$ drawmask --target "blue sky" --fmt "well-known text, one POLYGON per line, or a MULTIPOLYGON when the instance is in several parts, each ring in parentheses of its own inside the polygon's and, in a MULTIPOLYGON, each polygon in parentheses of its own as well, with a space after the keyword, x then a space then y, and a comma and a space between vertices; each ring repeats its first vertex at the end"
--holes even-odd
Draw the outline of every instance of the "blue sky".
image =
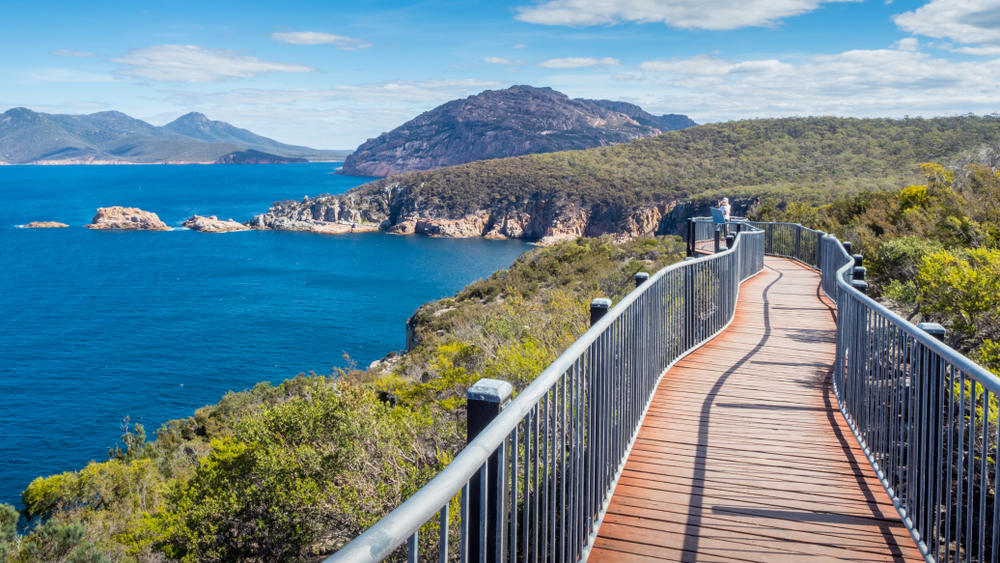
POLYGON ((684 113, 701 123, 746 118, 801 115, 874 116, 930 116, 1000 112, 1000 0, 860 1, 781 0, 549 0, 513 2, 437 1, 410 3, 364 0, 332 2, 179 1, 154 5, 112 1, 35 3, 16 0, 5 3, 0 49, 0 110, 21 106, 52 113, 89 113, 114 109, 159 125, 194 110, 285 142, 324 148, 350 148, 449 100, 516 84, 548 86, 572 96, 630 101, 653 113, 684 113))

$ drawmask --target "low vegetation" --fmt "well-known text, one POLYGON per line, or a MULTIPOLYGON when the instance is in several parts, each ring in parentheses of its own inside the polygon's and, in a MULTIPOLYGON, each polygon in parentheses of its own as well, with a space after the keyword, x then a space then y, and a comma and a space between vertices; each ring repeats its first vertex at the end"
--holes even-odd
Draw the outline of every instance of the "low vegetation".
POLYGON ((948 344, 1000 375, 1000 194, 1000 145, 991 145, 966 153, 947 166, 934 163, 921 164, 924 181, 899 188, 871 191, 843 197, 822 205, 790 198, 767 198, 754 219, 796 222, 834 234, 853 243, 854 251, 864 255, 869 276, 870 292, 913 322, 941 322, 948 330, 948 344))
POLYGON ((92 462, 81 470, 34 480, 23 493, 27 530, 17 532, 18 513, 10 506, 0 505, 0 562, 99 563, 181 561, 188 562, 319 561, 384 516, 447 465, 465 443, 465 390, 480 377, 504 378, 520 391, 589 326, 589 300, 602 295, 618 300, 634 288, 633 275, 640 270, 652 272, 682 259, 684 244, 674 236, 614 243, 609 239, 579 239, 527 252, 508 269, 472 284, 454 297, 423 305, 414 318, 414 349, 403 355, 392 354, 369 371, 347 367, 329 375, 301 374, 276 386, 263 382, 250 390, 228 394, 217 404, 198 409, 192 417, 164 424, 150 443, 143 428, 125 421, 122 443, 104 462, 92 462))

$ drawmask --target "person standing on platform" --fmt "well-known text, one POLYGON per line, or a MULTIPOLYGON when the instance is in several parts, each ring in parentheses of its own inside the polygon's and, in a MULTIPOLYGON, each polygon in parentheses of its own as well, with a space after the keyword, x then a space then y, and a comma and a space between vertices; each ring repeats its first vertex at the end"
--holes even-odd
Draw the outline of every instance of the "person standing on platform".
MULTIPOLYGON (((728 198, 724 197, 719 204, 719 209, 722 211, 725 222, 728 223, 731 219, 730 220, 731 211, 731 207, 728 198)), ((728 225, 724 225, 722 228, 723 232, 723 236, 727 236, 729 233, 728 225)))

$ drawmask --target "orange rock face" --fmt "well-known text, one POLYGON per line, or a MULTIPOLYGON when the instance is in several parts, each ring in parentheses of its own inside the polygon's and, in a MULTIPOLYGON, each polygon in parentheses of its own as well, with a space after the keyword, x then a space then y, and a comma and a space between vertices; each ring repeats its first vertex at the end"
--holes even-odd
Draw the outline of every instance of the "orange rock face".
POLYGON ((137 208, 128 208, 116 206, 105 208, 99 208, 90 225, 86 225, 87 228, 101 230, 169 230, 168 226, 160 220, 158 216, 154 213, 144 211, 137 208))
POLYGON ((68 227, 68 225, 63 223, 56 222, 50 221, 37 221, 26 224, 24 228, 61 228, 68 227))
POLYGON ((227 221, 219 220, 216 216, 204 217, 195 215, 183 223, 183 226, 192 230, 203 232, 217 233, 249 230, 249 227, 230 219, 227 221))

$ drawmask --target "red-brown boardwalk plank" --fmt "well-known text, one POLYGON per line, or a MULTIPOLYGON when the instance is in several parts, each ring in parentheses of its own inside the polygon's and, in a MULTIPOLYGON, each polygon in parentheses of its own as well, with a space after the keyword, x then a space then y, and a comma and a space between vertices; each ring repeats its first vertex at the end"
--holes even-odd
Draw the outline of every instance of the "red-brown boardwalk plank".
POLYGON ((589 560, 602 563, 679 561, 731 563, 735 562, 864 561, 881 562, 924 561, 837 409, 830 382, 836 332, 833 306, 819 290, 819 276, 813 271, 787 259, 766 258, 764 272, 743 285, 734 321, 722 334, 674 366, 661 381, 626 464, 589 560))

